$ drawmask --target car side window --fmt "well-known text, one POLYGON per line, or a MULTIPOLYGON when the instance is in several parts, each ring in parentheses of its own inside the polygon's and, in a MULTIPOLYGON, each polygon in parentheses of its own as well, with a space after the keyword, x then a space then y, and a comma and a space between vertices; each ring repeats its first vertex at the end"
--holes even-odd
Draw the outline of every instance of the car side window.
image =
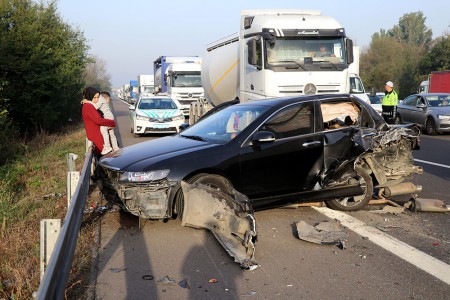
MULTIPOLYGON (((324 129, 327 130, 337 129, 343 127, 348 127, 354 125, 358 125, 360 121, 361 117, 361 108, 356 104, 351 101, 335 101, 331 102, 325 102, 320 104, 322 114, 322 118, 324 123, 324 129)), ((366 124, 369 121, 365 120, 366 124)))
POLYGON ((314 132, 314 123, 313 102, 309 103, 303 103, 299 105, 290 106, 281 110, 277 113, 270 119, 264 124, 260 127, 259 131, 268 131, 274 133, 276 139, 286 138, 314 132))
POLYGON ((410 96, 406 98, 403 102, 404 105, 411 106, 416 106, 417 101, 417 97, 415 96, 410 96))

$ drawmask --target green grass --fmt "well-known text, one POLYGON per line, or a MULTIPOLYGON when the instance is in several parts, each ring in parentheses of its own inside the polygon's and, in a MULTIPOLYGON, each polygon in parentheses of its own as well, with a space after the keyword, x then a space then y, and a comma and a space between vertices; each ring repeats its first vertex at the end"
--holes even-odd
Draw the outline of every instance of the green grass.
MULTIPOLYGON (((24 155, 0 168, 0 298, 23 299, 32 299, 32 293, 38 289, 40 272, 39 257, 39 238, 40 220, 46 218, 57 218, 64 219, 67 209, 67 200, 65 195, 67 174, 66 153, 76 153, 79 157, 76 162, 76 169, 80 171, 84 162, 85 142, 85 132, 82 126, 72 127, 67 133, 56 135, 48 135, 42 134, 26 145, 27 151, 24 155)), ((74 267, 78 270, 88 270, 90 263, 89 256, 82 256, 74 261, 74 267)), ((84 231, 80 238, 80 247, 89 247, 87 240, 92 240, 92 234, 84 231)), ((90 255, 91 251, 86 249, 86 253, 90 255)))

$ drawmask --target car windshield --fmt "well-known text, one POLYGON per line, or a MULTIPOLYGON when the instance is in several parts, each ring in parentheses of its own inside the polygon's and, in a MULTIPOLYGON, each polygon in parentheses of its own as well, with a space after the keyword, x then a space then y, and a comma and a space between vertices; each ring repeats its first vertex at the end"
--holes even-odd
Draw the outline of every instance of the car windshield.
POLYGON ((427 96, 426 98, 429 106, 431 107, 435 107, 450 106, 450 95, 434 95, 430 96, 427 96))
POLYGON ((153 93, 154 89, 154 86, 145 86, 144 89, 144 93, 153 93))
POLYGON ((186 138, 190 138, 203 141, 221 144, 225 144, 233 139, 243 130, 258 118, 263 113, 269 108, 265 106, 248 105, 248 106, 234 105, 217 112, 183 131, 179 136, 186 138))
POLYGON ((150 99, 143 98, 139 103, 138 108, 141 109, 177 109, 177 107, 173 100, 169 98, 148 98, 150 99))
POLYGON ((200 71, 194 71, 190 72, 176 72, 176 74, 172 83, 173 88, 174 87, 200 87, 202 86, 201 81, 201 75, 200 71))

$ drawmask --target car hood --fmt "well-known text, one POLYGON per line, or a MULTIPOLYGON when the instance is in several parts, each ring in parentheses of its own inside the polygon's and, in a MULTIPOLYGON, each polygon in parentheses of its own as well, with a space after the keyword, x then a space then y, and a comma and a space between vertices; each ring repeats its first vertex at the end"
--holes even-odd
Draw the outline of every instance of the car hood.
POLYGON ((152 118, 170 118, 182 114, 180 110, 178 109, 137 109, 137 114, 145 116, 152 118))
POLYGON ((184 138, 177 136, 170 136, 144 142, 133 145, 108 154, 102 157, 100 161, 100 165, 107 168, 119 171, 149 171, 153 165, 164 160, 187 154, 188 153, 198 151, 209 148, 220 146, 220 145, 184 138))

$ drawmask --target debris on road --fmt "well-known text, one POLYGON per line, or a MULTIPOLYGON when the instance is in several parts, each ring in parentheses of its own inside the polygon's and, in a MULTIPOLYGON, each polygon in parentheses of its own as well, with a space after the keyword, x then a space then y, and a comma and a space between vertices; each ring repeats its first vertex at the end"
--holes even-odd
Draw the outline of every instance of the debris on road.
POLYGON ((213 278, 211 280, 210 278, 208 282, 211 283, 216 283, 219 281, 217 279, 213 278))
POLYGON ((252 291, 246 294, 242 294, 240 295, 245 297, 246 296, 255 296, 256 295, 256 291, 252 291))
POLYGON ((114 273, 118 273, 126 270, 129 268, 110 268, 109 271, 114 273))
POLYGON ((184 278, 184 279, 178 282, 178 285, 183 288, 190 289, 190 287, 188 283, 188 279, 186 278, 184 278))
POLYGON ((415 198, 416 199, 411 199, 410 208, 412 211, 417 212, 450 212, 450 205, 445 205, 445 203, 441 200, 435 199, 415 198))
POLYGON ((158 280, 157 283, 165 285, 177 285, 178 283, 172 278, 167 275, 163 277, 158 280))
POLYGON ((257 238, 256 223, 251 205, 248 199, 245 195, 233 190, 229 194, 202 184, 197 183, 191 184, 183 181, 181 184, 184 196, 184 207, 182 221, 182 226, 187 226, 195 228, 205 228, 212 232, 218 241, 243 269, 249 270, 253 270, 258 267, 258 263, 254 261, 255 247, 255 243, 257 238))
POLYGON ((347 233, 343 231, 342 227, 339 223, 326 221, 320 223, 314 226, 312 226, 304 221, 301 221, 296 224, 298 238, 313 243, 327 245, 339 245, 341 249, 345 249, 345 245, 343 242, 347 237, 347 233))
POLYGON ((149 280, 149 281, 154 279, 154 276, 149 274, 145 275, 143 275, 142 278, 144 280, 149 280))
POLYGON ((405 207, 384 206, 383 209, 379 210, 372 210, 369 212, 374 213, 383 214, 390 213, 395 215, 404 213, 405 207))

